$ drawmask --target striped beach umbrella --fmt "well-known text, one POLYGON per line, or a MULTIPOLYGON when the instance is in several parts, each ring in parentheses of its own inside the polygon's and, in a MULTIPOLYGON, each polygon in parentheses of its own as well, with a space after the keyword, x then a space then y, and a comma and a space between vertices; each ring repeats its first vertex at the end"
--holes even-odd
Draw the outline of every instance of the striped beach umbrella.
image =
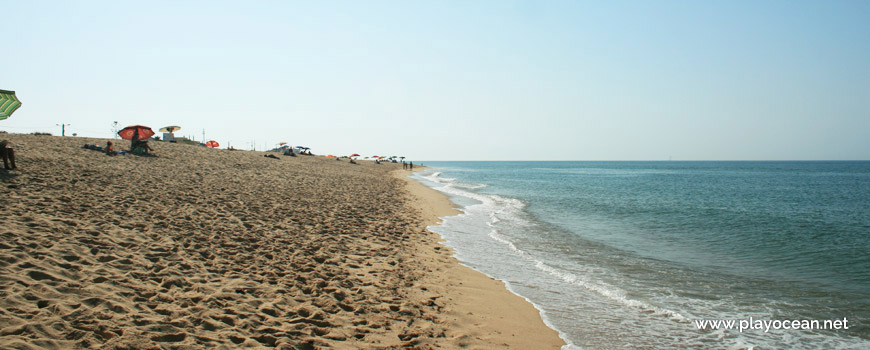
POLYGON ((0 120, 7 119, 16 110, 20 107, 22 103, 18 100, 16 96, 14 91, 0 90, 0 120))

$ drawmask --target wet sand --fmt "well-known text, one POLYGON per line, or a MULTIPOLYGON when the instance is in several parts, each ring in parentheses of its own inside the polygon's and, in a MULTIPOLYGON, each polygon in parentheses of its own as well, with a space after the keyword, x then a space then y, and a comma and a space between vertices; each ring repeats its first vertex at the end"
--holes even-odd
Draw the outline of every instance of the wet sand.
POLYGON ((0 348, 200 349, 271 348, 300 349, 331 348, 558 348, 563 342, 544 325, 533 306, 507 291, 502 284, 458 264, 447 249, 438 244, 439 236, 424 229, 452 210, 446 198, 418 183, 403 179, 401 165, 360 161, 358 165, 312 156, 265 158, 263 152, 219 150, 189 145, 152 142, 157 157, 110 156, 80 147, 86 143, 106 144, 100 139, 2 134, 15 148, 19 171, 0 170, 0 205, 3 217, 0 233, 0 348))

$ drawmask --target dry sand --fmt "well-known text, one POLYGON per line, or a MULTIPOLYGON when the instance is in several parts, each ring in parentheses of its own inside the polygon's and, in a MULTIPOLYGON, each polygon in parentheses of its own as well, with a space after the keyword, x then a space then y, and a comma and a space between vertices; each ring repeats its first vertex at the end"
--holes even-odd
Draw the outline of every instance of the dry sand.
POLYGON ((309 349, 406 348, 497 348, 538 349, 559 347, 563 342, 543 323, 532 305, 507 291, 502 284, 456 263, 434 234, 424 229, 450 210, 449 202, 435 191, 390 173, 402 172, 400 165, 364 162, 358 165, 317 157, 263 158, 263 152, 215 150, 189 145, 152 142, 157 157, 110 156, 80 147, 87 142, 104 145, 106 140, 80 138, 3 134, 15 148, 19 171, 0 170, 0 296, 0 349, 58 348, 142 349, 263 348, 309 349))

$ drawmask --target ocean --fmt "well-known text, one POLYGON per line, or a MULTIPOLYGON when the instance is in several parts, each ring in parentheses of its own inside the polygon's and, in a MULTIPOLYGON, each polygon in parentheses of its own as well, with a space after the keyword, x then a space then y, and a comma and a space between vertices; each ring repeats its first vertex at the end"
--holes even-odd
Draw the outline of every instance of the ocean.
POLYGON ((544 320, 568 342, 566 349, 870 349, 870 162, 424 162, 430 168, 412 177, 446 194, 464 212, 428 229, 440 234, 463 263, 494 278, 504 281, 510 290, 532 302, 541 312, 544 320), (732 321, 745 329, 699 329, 700 321, 732 321), (812 329, 814 320, 832 327, 839 321, 839 329, 812 329))

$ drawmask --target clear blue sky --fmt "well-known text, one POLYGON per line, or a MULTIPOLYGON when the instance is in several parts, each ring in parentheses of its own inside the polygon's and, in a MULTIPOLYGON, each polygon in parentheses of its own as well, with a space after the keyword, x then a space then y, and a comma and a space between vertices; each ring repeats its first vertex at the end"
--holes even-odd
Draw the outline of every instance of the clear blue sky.
POLYGON ((753 160, 870 159, 870 1, 226 1, 0 1, 4 45, 0 61, 0 89, 15 90, 24 104, 11 118, 0 122, 0 130, 15 132, 45 131, 60 135, 60 122, 81 136, 111 137, 111 124, 181 125, 180 136, 203 137, 249 150, 254 139, 259 150, 282 141, 312 147, 315 153, 401 155, 420 160, 663 160, 753 160))

